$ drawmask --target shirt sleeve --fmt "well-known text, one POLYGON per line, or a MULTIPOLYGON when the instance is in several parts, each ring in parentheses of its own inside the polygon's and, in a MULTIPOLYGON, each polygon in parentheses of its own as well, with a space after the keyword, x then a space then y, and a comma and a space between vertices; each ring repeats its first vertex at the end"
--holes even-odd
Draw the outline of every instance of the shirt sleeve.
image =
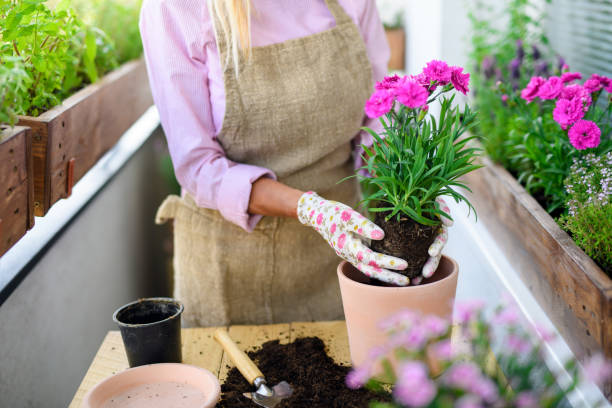
POLYGON ((208 83, 208 71, 205 54, 206 41, 214 41, 214 36, 207 39, 205 25, 210 19, 204 17, 203 2, 196 0, 146 0, 141 10, 139 25, 144 48, 144 52, 153 98, 159 112, 177 178, 181 186, 192 195, 199 206, 218 210, 223 217, 250 232, 262 216, 248 214, 248 207, 253 183, 262 176, 277 179, 273 172, 264 168, 233 162, 226 157, 223 149, 216 139, 208 83))
MULTIPOLYGON (((361 9, 358 14, 359 28, 366 46, 367 52, 371 63, 374 83, 382 80, 388 72, 388 64, 390 57, 390 49, 386 37, 382 23, 379 16, 375 1, 371 0, 360 0, 360 5, 361 9)), ((373 137, 365 131, 361 131, 353 140, 355 168, 357 169, 363 166, 363 160, 361 157, 364 151, 361 145, 370 146, 373 144, 373 137)), ((364 119, 363 126, 371 129, 380 134, 383 129, 379 119, 370 119, 364 114, 364 119)))

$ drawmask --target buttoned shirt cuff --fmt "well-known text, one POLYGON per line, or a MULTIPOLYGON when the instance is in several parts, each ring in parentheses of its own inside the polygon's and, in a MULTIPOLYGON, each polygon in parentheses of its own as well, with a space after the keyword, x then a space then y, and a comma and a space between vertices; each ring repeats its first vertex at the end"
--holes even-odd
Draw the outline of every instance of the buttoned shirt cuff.
POLYGON ((255 227, 263 216, 250 214, 248 213, 248 209, 252 187, 252 184, 261 177, 266 177, 276 180, 276 175, 270 170, 260 167, 243 164, 237 164, 227 169, 227 170, 220 185, 217 200, 217 207, 221 215, 229 221, 243 228, 248 232, 252 232, 255 227))

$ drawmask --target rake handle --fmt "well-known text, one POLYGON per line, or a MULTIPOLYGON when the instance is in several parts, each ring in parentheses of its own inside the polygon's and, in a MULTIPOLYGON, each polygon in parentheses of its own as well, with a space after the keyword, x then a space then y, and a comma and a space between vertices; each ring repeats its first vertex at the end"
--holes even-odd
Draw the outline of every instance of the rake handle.
POLYGON ((219 342, 245 379, 252 385, 257 378, 264 377, 262 373, 255 364, 244 351, 240 350, 238 347, 228 334, 226 330, 221 329, 217 329, 214 334, 215 341, 219 342))

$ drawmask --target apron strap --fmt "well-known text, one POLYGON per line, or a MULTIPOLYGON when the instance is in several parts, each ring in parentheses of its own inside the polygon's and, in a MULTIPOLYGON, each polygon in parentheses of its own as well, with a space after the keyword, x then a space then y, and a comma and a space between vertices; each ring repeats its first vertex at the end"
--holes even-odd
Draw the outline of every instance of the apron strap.
POLYGON ((325 0, 326 4, 336 21, 336 26, 338 26, 349 23, 352 25, 353 21, 343 8, 338 2, 338 0, 325 0))
POLYGON ((176 216, 178 211, 179 206, 182 205, 182 200, 179 196, 171 195, 166 198, 158 209, 155 219, 156 224, 160 225, 165 223, 169 220, 173 220, 176 216))

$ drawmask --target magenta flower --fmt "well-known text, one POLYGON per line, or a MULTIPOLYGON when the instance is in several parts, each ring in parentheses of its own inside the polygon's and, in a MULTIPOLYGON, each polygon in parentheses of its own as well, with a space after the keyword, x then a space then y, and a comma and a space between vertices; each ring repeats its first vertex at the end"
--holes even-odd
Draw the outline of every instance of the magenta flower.
POLYGON ((548 79, 539 89, 538 96, 543 100, 552 100, 557 98, 561 93, 563 91, 564 85, 560 77, 554 76, 548 79))
POLYGON ((532 349, 530 343, 519 335, 511 333, 506 337, 507 343, 507 349, 513 354, 517 355, 521 355, 529 353, 532 349))
POLYGON ((433 60, 428 63, 423 72, 427 77, 431 81, 435 81, 442 85, 446 85, 451 82, 452 73, 451 69, 446 62, 438 60, 433 60))
POLYGON ((446 384, 452 387, 468 391, 479 381, 481 380, 481 373, 479 368, 472 362, 461 362, 453 365, 444 375, 444 380, 446 384))
POLYGON ((509 306, 504 309, 498 314, 493 317, 493 323, 504 325, 516 325, 519 320, 519 315, 517 310, 515 306, 509 306))
POLYGON ((463 68, 455 66, 451 68, 451 82, 457 91, 462 92, 465 96, 469 92, 469 88, 470 74, 468 73, 463 73, 463 68))
POLYGON ((475 382, 471 387, 469 391, 479 396, 488 403, 492 403, 496 401, 499 397, 499 393, 497 388, 493 381, 488 378, 481 377, 480 380, 475 382))
POLYGON ((449 360, 454 357, 454 353, 451 341, 447 339, 448 340, 443 340, 439 342, 432 345, 432 351, 435 356, 439 359, 444 360, 449 360))
POLYGON ((394 99, 393 93, 387 90, 377 90, 366 103, 365 107, 365 111, 366 115, 370 118, 378 118, 388 113, 391 109, 393 105, 394 99))
POLYGON ((398 402, 408 407, 420 407, 427 406, 433 400, 437 393, 437 389, 434 383, 429 379, 425 365, 419 362, 407 362, 402 364, 399 368, 398 378, 397 383, 393 391, 395 397, 398 402))
POLYGON ((466 395, 458 399, 455 405, 456 408, 485 408, 482 404, 481 399, 473 395, 466 395))
POLYGON ((597 354, 589 359, 584 365, 584 373, 587 379, 601 386, 603 384, 608 380, 612 378, 612 364, 608 361, 601 354, 597 354))
POLYGON ((565 84, 572 82, 576 80, 582 79, 582 74, 578 72, 573 72, 575 73, 569 72, 564 72, 561 77, 561 81, 565 84))
POLYGON ((533 101, 538 95, 541 87, 546 81, 544 78, 538 76, 532 77, 529 83, 526 88, 522 90, 521 94, 521 98, 527 101, 528 103, 533 101))
POLYGON ((420 85, 427 89, 431 92, 435 90, 437 86, 436 85, 432 85, 430 80, 428 76, 424 73, 423 72, 419 74, 411 76, 410 79, 414 80, 415 81, 420 85))
POLYGON ((586 108, 590 107, 592 101, 591 94, 581 85, 577 84, 573 84, 565 87, 560 95, 560 99, 565 99, 572 100, 577 98, 581 99, 586 108))
POLYGON ((402 82, 395 90, 397 100, 404 105, 412 109, 426 106, 429 94, 428 91, 414 80, 409 79, 402 82))
POLYGON ((377 82, 375 86, 376 90, 393 90, 397 86, 401 79, 398 75, 393 75, 395 76, 388 76, 384 78, 382 82, 377 82))
POLYGON ((578 150, 583 150, 599 146, 601 137, 601 130, 594 122, 586 120, 580 120, 570 129, 569 134, 570 143, 578 150))
POLYGON ((553 111, 553 118, 565 131, 570 126, 574 124, 583 118, 585 114, 585 110, 583 102, 578 97, 571 100, 563 99, 559 99, 553 111))
POLYGON ((597 92, 603 89, 603 85, 598 79, 594 78, 590 78, 584 83, 584 87, 588 92, 593 93, 597 92))

